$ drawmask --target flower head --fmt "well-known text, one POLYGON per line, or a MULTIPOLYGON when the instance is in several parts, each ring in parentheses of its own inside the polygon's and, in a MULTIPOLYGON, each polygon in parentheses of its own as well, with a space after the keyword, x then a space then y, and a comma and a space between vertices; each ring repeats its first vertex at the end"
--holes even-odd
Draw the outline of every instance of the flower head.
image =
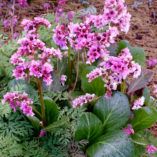
POLYGON ((44 3, 44 9, 49 9, 51 7, 49 3, 44 3))
POLYGON ((143 106, 144 104, 145 99, 143 95, 141 98, 138 98, 134 100, 132 110, 137 110, 143 106))
POLYGON ((150 154, 154 154, 155 152, 156 150, 157 152, 157 147, 156 147, 153 145, 148 145, 146 148, 146 149, 149 155, 150 154))
POLYGON ((33 104, 33 103, 32 99, 28 98, 28 95, 26 93, 20 94, 19 95, 18 91, 13 91, 15 92, 9 93, 9 92, 4 95, 4 100, 3 98, 2 103, 4 103, 8 102, 10 104, 10 108, 14 108, 13 109, 15 112, 19 106, 20 108, 23 112, 25 114, 28 116, 33 116, 34 114, 32 110, 32 107, 29 105, 33 104))
POLYGON ((94 101, 93 100, 95 96, 95 94, 88 94, 87 92, 87 94, 79 97, 73 100, 73 108, 75 108, 79 106, 83 106, 82 105, 87 103, 88 102, 94 101))
POLYGON ((124 129, 124 133, 128 134, 126 135, 134 134, 134 130, 132 129, 132 125, 130 124, 128 124, 127 128, 124 129))

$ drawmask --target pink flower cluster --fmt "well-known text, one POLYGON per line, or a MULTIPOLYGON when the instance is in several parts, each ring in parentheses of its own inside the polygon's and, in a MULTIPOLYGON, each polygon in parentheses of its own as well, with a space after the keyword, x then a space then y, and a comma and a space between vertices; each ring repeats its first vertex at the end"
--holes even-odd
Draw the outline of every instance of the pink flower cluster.
POLYGON ((15 112, 17 108, 20 107, 20 108, 23 112, 25 114, 28 116, 33 116, 34 114, 32 110, 32 107, 29 105, 33 104, 33 103, 32 99, 28 98, 28 95, 26 93, 20 94, 19 95, 18 91, 14 91, 13 93, 9 93, 9 92, 4 95, 4 100, 3 98, 2 103, 4 103, 8 102, 10 104, 10 108, 14 108, 13 109, 15 112))
POLYGON ((63 58, 62 57, 62 53, 58 48, 57 50, 53 48, 47 48, 44 43, 40 40, 39 41, 39 36, 36 32, 40 24, 45 26, 50 27, 51 25, 47 20, 39 17, 35 17, 33 21, 27 20, 23 20, 22 24, 27 32, 28 30, 28 32, 25 37, 17 41, 21 45, 18 49, 16 53, 11 56, 11 63, 15 65, 17 67, 16 68, 13 72, 13 76, 17 79, 23 79, 31 77, 31 76, 42 79, 43 81, 47 83, 47 85, 51 84, 52 80, 51 73, 53 71, 53 67, 50 63, 51 57, 56 57, 59 59, 63 58))
POLYGON ((49 28, 51 27, 51 26, 50 22, 43 18, 39 17, 35 17, 34 20, 29 20, 25 19, 22 21, 21 26, 23 26, 25 31, 29 31, 29 33, 36 32, 39 26, 39 25, 43 25, 49 28))
POLYGON ((128 12, 127 14, 127 7, 123 5, 125 1, 123 0, 106 0, 105 3, 104 10, 104 14, 100 15, 92 15, 88 16, 87 20, 87 23, 93 23, 94 27, 99 28, 97 29, 102 29, 105 27, 103 26, 109 25, 116 26, 119 30, 124 32, 127 33, 129 29, 130 25, 130 20, 131 16, 128 12))
POLYGON ((134 78, 137 78, 141 73, 141 66, 133 61, 132 60, 132 56, 128 48, 126 48, 121 51, 121 53, 117 56, 119 57, 109 56, 107 57, 109 58, 104 58, 105 61, 101 62, 97 68, 92 71, 88 74, 87 73, 87 78, 89 78, 88 82, 89 81, 90 82, 96 78, 101 76, 105 84, 104 85, 107 89, 106 97, 108 97, 109 98, 112 92, 112 90, 116 90, 118 85, 122 83, 122 81, 126 79, 128 75, 133 75, 134 78))
POLYGON ((132 125, 130 124, 129 123, 126 129, 124 129, 124 133, 128 134, 126 135, 134 134, 134 130, 132 129, 132 125))
POLYGON ((12 25, 14 30, 15 28, 15 27, 18 21, 17 20, 17 16, 12 16, 12 17, 4 20, 3 23, 4 27, 12 27, 12 25))
POLYGON ((86 93, 86 95, 81 96, 73 100, 73 108, 75 108, 79 106, 83 106, 81 105, 88 103, 86 102, 90 102, 94 100, 95 94, 90 94, 86 93))
POLYGON ((51 6, 49 3, 44 3, 44 9, 49 9, 51 6))
POLYGON ((153 68, 155 67, 157 63, 157 59, 154 58, 146 61, 148 66, 148 68, 152 69, 153 68))
POLYGON ((153 145, 148 145, 146 148, 146 149, 149 155, 150 154, 154 154, 155 152, 156 150, 157 152, 157 147, 156 147, 153 145))
POLYGON ((92 63, 96 60, 105 56, 109 52, 105 49, 110 46, 110 44, 115 42, 115 38, 119 33, 119 31, 123 31, 127 33, 128 30, 130 25, 130 20, 131 16, 127 11, 127 7, 124 6, 124 0, 107 0, 105 1, 104 14, 102 15, 88 15, 83 23, 76 23, 70 22, 69 26, 64 24, 59 25, 53 30, 54 34, 53 38, 56 44, 60 46, 63 50, 68 48, 68 42, 74 49, 75 50, 80 50, 84 48, 89 52, 87 54, 88 58, 87 63, 92 63), (100 33, 93 32, 93 27, 95 27, 98 29, 102 29, 105 27, 108 29, 104 32, 100 33))
POLYGON ((145 99, 144 96, 141 97, 134 100, 132 110, 137 110, 143 106, 144 104, 145 99))
POLYGON ((20 7, 25 8, 23 7, 28 7, 28 5, 27 0, 16 0, 19 4, 20 7))

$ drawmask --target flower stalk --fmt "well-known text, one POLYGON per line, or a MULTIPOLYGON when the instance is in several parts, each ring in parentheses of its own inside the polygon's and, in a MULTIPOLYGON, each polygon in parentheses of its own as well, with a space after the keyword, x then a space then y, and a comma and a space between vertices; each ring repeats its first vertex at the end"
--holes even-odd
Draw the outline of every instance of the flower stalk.
POLYGON ((46 123, 45 112, 45 107, 43 97, 42 84, 42 83, 37 77, 36 82, 38 86, 39 93, 41 106, 41 115, 43 127, 45 127, 46 123))

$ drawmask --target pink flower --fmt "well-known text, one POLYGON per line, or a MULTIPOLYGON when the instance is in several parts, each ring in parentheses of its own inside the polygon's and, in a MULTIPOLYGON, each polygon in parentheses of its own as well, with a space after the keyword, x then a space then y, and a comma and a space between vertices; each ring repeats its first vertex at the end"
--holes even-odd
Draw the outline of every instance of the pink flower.
POLYGON ((25 69, 23 65, 18 65, 14 71, 13 69, 13 76, 17 79, 23 79, 25 74, 25 70, 24 72, 25 69))
POLYGON ((9 27, 10 25, 10 20, 6 19, 6 21, 5 19, 3 23, 4 27, 9 27))
POLYGON ((59 5, 60 6, 61 5, 65 5, 66 1, 65 3, 65 0, 59 0, 58 6, 59 5))
POLYGON ((147 60, 148 69, 149 68, 151 69, 154 68, 157 63, 157 59, 153 58, 154 59, 147 60))
POLYGON ((14 33, 13 36, 14 40, 15 39, 20 35, 18 33, 14 33))
POLYGON ((44 9, 49 9, 51 7, 49 3, 44 3, 44 9))
POLYGON ((28 7, 28 5, 27 0, 17 0, 17 2, 18 2, 20 7, 25 8, 23 7, 28 7))
POLYGON ((134 100, 132 110, 137 110, 143 106, 144 104, 145 99, 143 95, 141 98, 138 98, 134 100))
POLYGON ((24 101, 21 102, 21 107, 20 108, 23 112, 25 114, 28 116, 34 116, 34 114, 32 110, 32 108, 33 107, 29 106, 28 102, 24 101))
POLYGON ((81 105, 88 103, 86 102, 90 102, 94 100, 95 94, 88 94, 87 92, 87 94, 79 97, 73 100, 73 108, 75 108, 79 106, 83 106, 81 105))
POLYGON ((46 134, 46 131, 45 130, 41 130, 40 134, 40 138, 41 137, 46 134))
POLYGON ((146 149, 149 155, 150 154, 154 154, 155 152, 156 150, 157 152, 157 147, 156 147, 153 145, 148 145, 146 148, 146 149))
POLYGON ((13 108, 15 112, 17 108, 20 107, 20 108, 23 112, 25 114, 28 116, 33 116, 34 114, 32 110, 32 107, 29 105, 33 104, 33 103, 32 99, 28 98, 28 95, 26 93, 20 94, 19 95, 18 91, 14 91, 13 93, 9 93, 9 92, 4 95, 4 100, 3 98, 2 103, 4 103, 8 102, 10 104, 10 108, 13 108))
POLYGON ((70 11, 66 16, 66 17, 70 22, 74 17, 75 12, 74 11, 70 11))
POLYGON ((132 125, 130 124, 129 123, 126 129, 124 129, 124 133, 128 134, 126 135, 134 134, 134 130, 132 129, 132 125))
POLYGON ((105 97, 109 99, 111 97, 112 91, 106 91, 105 97))
MULTIPOLYGON (((106 97, 108 97, 109 98, 112 93, 112 90, 116 90, 118 85, 122 83, 129 75, 133 75, 134 78, 137 78, 141 73, 141 66, 133 61, 132 62, 132 57, 130 52, 128 48, 126 48, 122 50, 118 57, 110 56, 106 54, 108 53, 103 53, 104 61, 99 64, 98 67, 93 70, 88 74, 87 75, 88 81, 90 82, 98 77, 100 77, 101 75, 103 82, 104 80, 104 87, 106 87, 108 92, 106 93, 106 97)), ((95 50, 94 51, 95 53, 95 50)), ((89 58, 90 60, 90 57, 89 58)), ((91 61, 92 63, 92 60, 91 61)))
POLYGON ((64 86, 65 83, 67 79, 67 76, 65 75, 61 75, 60 80, 62 86, 64 86))

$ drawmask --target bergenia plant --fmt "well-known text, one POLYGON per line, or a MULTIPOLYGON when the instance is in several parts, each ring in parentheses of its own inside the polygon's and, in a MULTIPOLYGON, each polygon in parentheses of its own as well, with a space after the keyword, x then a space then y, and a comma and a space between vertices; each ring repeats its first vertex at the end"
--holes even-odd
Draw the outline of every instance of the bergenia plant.
MULTIPOLYGON (((19 47, 16 53, 11 56, 11 63, 16 67, 13 71, 13 76, 17 79, 25 79, 27 82, 34 81, 38 90, 40 102, 37 106, 28 94, 16 91, 7 93, 4 97, 3 103, 9 102, 11 107, 15 111, 19 109, 25 114, 32 123, 37 122, 41 137, 45 135, 47 131, 51 132, 53 128, 64 124, 67 119, 57 121, 59 112, 57 105, 49 98, 43 97, 43 84, 46 83, 49 88, 53 83, 53 75, 58 76, 61 64, 63 64, 64 73, 60 73, 59 80, 60 85, 68 92, 68 102, 73 108, 82 107, 86 108, 86 112, 81 117, 78 121, 74 137, 76 141, 87 140, 88 144, 84 148, 89 157, 130 157, 134 156, 134 149, 136 145, 141 145, 145 147, 146 155, 153 154, 157 149, 155 144, 145 140, 141 141, 139 137, 143 136, 143 132, 154 124, 157 120, 157 115, 156 102, 151 98, 149 89, 146 87, 152 79, 153 73, 149 70, 144 68, 145 64, 145 52, 140 48, 130 46, 129 41, 121 41, 116 44, 116 37, 121 33, 126 33, 129 31, 131 15, 128 12, 123 0, 106 0, 103 14, 81 16, 76 21, 74 11, 64 15, 62 6, 66 1, 61 0, 55 14, 55 22, 58 22, 52 30, 53 35, 51 39, 55 44, 56 48, 50 47, 40 39, 39 31, 41 25, 51 28, 50 22, 44 18, 36 17, 32 20, 23 19, 22 24, 26 33, 23 39, 18 40, 19 47)), ((155 89, 155 95, 157 92, 155 89)))
MULTIPOLYGON (((14 109, 15 112, 19 107, 27 116, 32 116, 36 113, 41 120, 42 127, 45 128, 49 123, 50 122, 46 122, 45 112, 46 108, 44 104, 44 101, 42 88, 42 84, 44 81, 47 85, 51 85, 52 79, 51 72, 52 72, 54 68, 50 63, 52 57, 57 57, 55 58, 61 59, 62 58, 62 54, 60 50, 58 49, 50 48, 46 47, 44 43, 40 40, 39 39, 38 29, 40 25, 44 25, 46 27, 50 28, 51 26, 50 22, 45 19, 38 17, 37 17, 33 19, 35 20, 23 20, 21 25, 23 26, 27 34, 26 34, 24 38, 18 40, 18 44, 22 45, 18 48, 18 49, 16 53, 14 53, 11 57, 11 63, 16 66, 16 68, 13 72, 13 76, 17 79, 24 79, 28 81, 28 83, 30 79, 33 79, 36 83, 39 90, 40 100, 41 110, 40 108, 41 113, 31 106, 33 104, 33 100, 30 99, 26 93, 19 94, 18 92, 8 93, 4 96, 4 98, 3 103, 8 102, 10 103, 10 107, 14 109)), ((62 82, 63 84, 65 80, 65 76, 64 79, 62 77, 62 82)), ((48 103, 50 103, 49 100, 48 103)))

